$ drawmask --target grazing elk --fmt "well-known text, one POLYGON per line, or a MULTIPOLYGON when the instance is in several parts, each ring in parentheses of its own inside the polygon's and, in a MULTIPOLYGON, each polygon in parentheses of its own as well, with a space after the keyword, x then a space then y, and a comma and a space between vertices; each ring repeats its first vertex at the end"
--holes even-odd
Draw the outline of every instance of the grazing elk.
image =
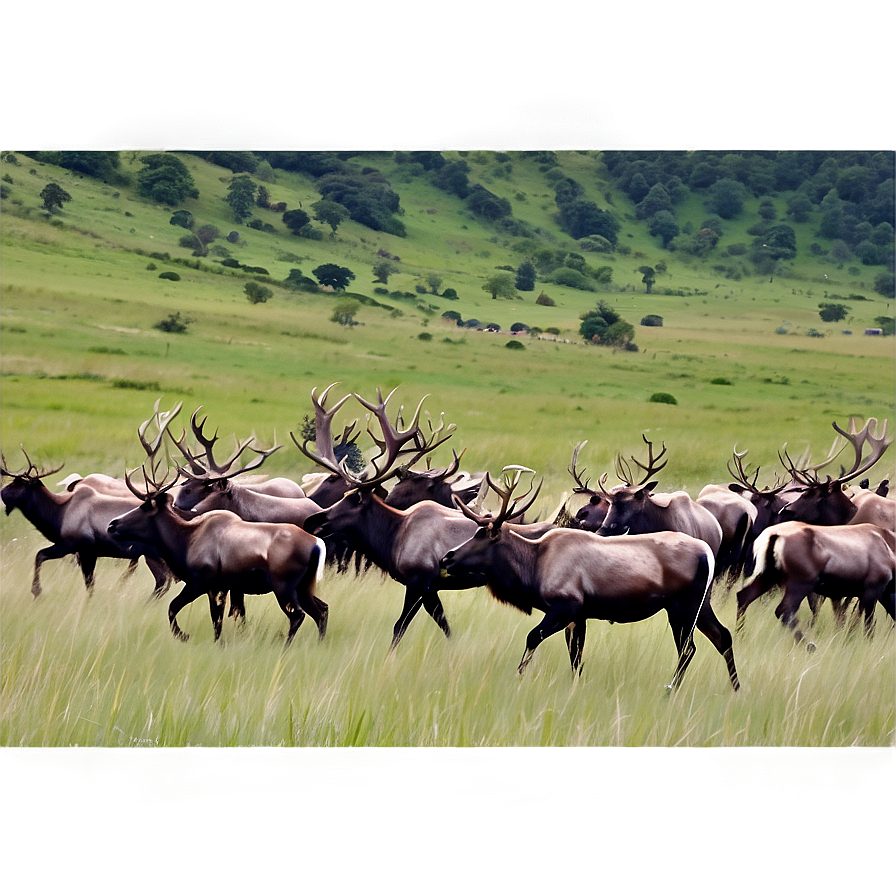
MULTIPOLYGON (((610 502, 610 508, 598 532, 602 536, 632 535, 664 531, 682 532, 706 542, 712 550, 714 557, 718 555, 722 540, 722 529, 715 517, 705 508, 696 503, 683 491, 666 494, 652 494, 658 482, 648 480, 666 465, 667 461, 657 464, 666 452, 665 443, 658 455, 654 458, 653 445, 642 433, 642 438, 648 447, 648 461, 645 465, 632 456, 632 461, 645 472, 637 484, 630 466, 617 453, 616 462, 616 475, 625 484, 603 492, 610 502)), ((602 489, 607 477, 606 472, 600 477, 599 485, 602 489)))
POLYGON ((207 417, 197 424, 198 408, 191 417, 191 427, 197 440, 204 448, 204 459, 186 447, 185 434, 175 443, 187 462, 179 467, 189 482, 181 487, 173 505, 178 509, 203 513, 213 510, 228 510, 249 522, 266 522, 291 523, 301 527, 307 517, 320 510, 320 505, 302 494, 298 497, 281 496, 270 491, 259 491, 258 487, 273 483, 275 492, 282 490, 282 483, 290 483, 301 492, 300 486, 290 480, 269 480, 251 487, 243 487, 233 481, 234 477, 258 468, 279 446, 268 449, 254 448, 252 436, 238 444, 236 449, 227 460, 218 463, 212 454, 217 434, 210 438, 204 434, 203 427, 207 417), (248 448, 258 456, 239 467, 233 466, 248 448))
POLYGON ((109 521, 108 531, 112 538, 154 547, 185 585, 169 605, 168 616, 172 634, 184 641, 190 637, 178 627, 176 616, 180 610, 204 593, 208 594, 215 641, 221 637, 225 593, 229 590, 255 594, 273 592, 290 623, 286 643, 290 643, 307 613, 316 622, 321 640, 325 636, 329 607, 313 593, 326 560, 324 543, 292 524, 246 522, 229 511, 215 510, 187 520, 175 510, 168 492, 175 483, 157 483, 143 471, 147 488, 141 491, 125 476, 129 486, 140 502, 139 506, 109 521))
MULTIPOLYGON (((453 428, 440 438, 441 427, 425 438, 418 424, 422 399, 409 426, 401 431, 387 419, 386 406, 394 391, 384 400, 379 389, 376 404, 355 396, 379 422, 383 439, 375 438, 381 452, 371 463, 372 471, 364 478, 355 475, 334 458, 330 430, 331 412, 324 412, 323 403, 312 390, 317 424, 316 451, 309 450, 307 439, 301 444, 291 432, 291 437, 302 453, 345 481, 347 492, 341 500, 308 519, 304 528, 340 549, 357 552, 406 588, 402 612, 393 627, 392 650, 396 647, 411 621, 422 606, 448 637, 451 631, 439 596, 441 590, 461 590, 483 585, 483 578, 472 575, 441 577, 439 562, 447 550, 471 535, 475 527, 458 511, 431 501, 421 501, 405 511, 389 507, 378 491, 404 457, 411 456, 414 463, 449 438, 453 428)), ((526 531, 541 532, 550 527, 549 522, 520 528, 526 531)))
POLYGON ((800 468, 790 458, 785 449, 782 459, 800 491, 799 496, 780 510, 779 521, 796 520, 816 525, 852 525, 872 523, 891 530, 896 529, 896 504, 887 498, 864 490, 856 501, 850 499, 843 490, 847 483, 869 469, 882 457, 893 441, 886 438, 887 420, 878 434, 876 418, 869 418, 861 430, 856 431, 856 420, 850 417, 849 430, 845 431, 834 422, 831 426, 853 447, 854 457, 851 468, 836 478, 828 476, 822 481, 814 468, 800 468), (871 449, 867 457, 862 457, 867 444, 871 449))
POLYGON ((123 497, 101 493, 88 486, 82 486, 71 492, 53 493, 42 481, 63 467, 39 471, 22 447, 28 466, 19 472, 11 471, 4 456, 0 472, 13 480, 2 489, 2 499, 7 515, 17 508, 52 545, 36 553, 31 591, 35 598, 41 594, 40 569, 45 561, 75 555, 90 596, 94 589, 96 564, 99 557, 131 560, 128 573, 132 572, 139 557, 143 558, 155 581, 153 596, 157 598, 169 588, 172 573, 153 548, 112 540, 106 532, 109 520, 137 505, 133 496, 123 497))
POLYGON ((597 618, 619 623, 641 621, 665 609, 679 657, 670 687, 678 687, 694 653, 693 633, 695 628, 705 634, 725 659, 732 687, 739 688, 730 632, 717 620, 708 598, 715 566, 711 549, 705 542, 677 532, 661 532, 604 539, 592 533, 566 528, 556 529, 529 541, 503 525, 508 516, 508 499, 519 479, 519 471, 512 483, 505 480, 500 511, 496 516, 478 515, 468 508, 460 508, 478 527, 473 537, 445 554, 440 564, 448 575, 482 575, 494 597, 529 614, 534 608, 545 614, 543 620, 529 632, 518 671, 522 673, 539 644, 552 634, 565 629, 572 671, 580 671, 587 619, 597 618))
MULTIPOLYGON (((876 603, 880 603, 892 618, 894 614, 894 566, 896 562, 893 533, 872 524, 833 526, 817 526, 797 521, 789 521, 773 525, 760 534, 754 545, 755 572, 737 595, 737 629, 742 628, 744 612, 753 601, 777 586, 784 586, 784 595, 774 614, 791 630, 798 644, 804 637, 795 617, 803 599, 814 593, 836 599, 858 596, 859 610, 864 616, 866 631, 870 636, 873 629, 873 616, 876 603)), ((809 641, 806 648, 814 651, 815 645, 809 641)))

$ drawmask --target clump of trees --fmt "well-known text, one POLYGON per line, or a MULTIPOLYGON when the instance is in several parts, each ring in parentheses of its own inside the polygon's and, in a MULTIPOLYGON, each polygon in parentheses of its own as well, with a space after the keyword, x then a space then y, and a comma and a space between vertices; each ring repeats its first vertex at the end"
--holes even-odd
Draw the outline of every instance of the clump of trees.
POLYGON ((51 214, 57 210, 61 210, 64 203, 72 200, 72 196, 59 185, 55 183, 48 183, 42 190, 39 195, 42 200, 42 207, 51 214))
POLYGON ((627 347, 633 345, 632 340, 635 334, 633 325, 626 321, 612 308, 605 301, 600 300, 594 309, 584 312, 581 316, 579 331, 586 341, 595 344, 620 347, 627 347))
POLYGON ((152 153, 141 157, 142 168, 136 175, 138 192, 153 201, 164 205, 175 206, 182 204, 188 198, 198 199, 199 193, 194 180, 187 167, 180 159, 169 153, 152 153))
POLYGON ((331 263, 325 263, 312 270, 312 275, 317 278, 318 282, 322 285, 331 287, 336 291, 344 291, 351 281, 355 279, 355 274, 348 268, 331 263))

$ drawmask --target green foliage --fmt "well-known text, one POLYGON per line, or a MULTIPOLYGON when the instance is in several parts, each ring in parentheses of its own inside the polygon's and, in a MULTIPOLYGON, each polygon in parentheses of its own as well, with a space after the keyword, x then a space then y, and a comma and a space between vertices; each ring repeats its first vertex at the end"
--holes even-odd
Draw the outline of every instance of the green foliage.
POLYGON ((72 196, 58 184, 51 182, 46 185, 42 190, 39 195, 43 202, 43 208, 52 213, 57 210, 61 210, 64 203, 72 200, 72 196))
POLYGON ((677 399, 672 394, 665 392, 658 392, 653 394, 648 398, 648 402, 655 403, 662 403, 666 404, 677 405, 678 403, 677 399))
POLYGON ((449 287, 444 290, 441 297, 448 300, 455 301, 459 299, 457 292, 454 288, 449 287))
POLYGON ((389 276, 395 273, 398 273, 400 269, 389 260, 382 260, 375 263, 372 267, 372 271, 375 277, 374 282, 387 284, 389 276))
POLYGON ((876 275, 874 281, 874 288, 877 293, 889 299, 896 297, 896 279, 894 279, 894 272, 886 271, 876 275))
POLYGON ((343 298, 335 303, 330 319, 332 322, 336 322, 343 326, 348 327, 356 326, 357 322, 354 320, 354 316, 359 310, 361 306, 360 302, 351 298, 343 298))
POLYGON ((189 324, 195 321, 193 317, 182 316, 180 312, 174 312, 153 325, 154 328, 167 333, 182 333, 186 332, 189 324))
POLYGON ((576 198, 560 207, 559 220, 561 227, 576 240, 595 235, 603 237, 611 244, 615 246, 620 226, 611 213, 602 210, 593 201, 582 198, 576 198))
POLYGON ((355 279, 355 275, 349 268, 330 263, 325 263, 313 269, 312 273, 317 279, 320 284, 324 286, 329 286, 338 291, 345 290, 351 281, 355 279))
POLYGON ((557 306, 555 300, 543 291, 539 295, 536 300, 536 304, 549 307, 557 306))
POLYGON ((641 319, 640 323, 642 326, 653 327, 663 327, 663 317, 655 314, 648 314, 641 319))
POLYGON ((499 197, 485 188, 480 184, 475 184, 470 190, 466 197, 466 205, 473 213, 490 221, 494 221, 510 215, 512 211, 511 203, 507 200, 499 197))
POLYGON ((298 209, 285 211, 282 216, 282 220, 289 230, 294 234, 299 235, 302 230, 310 221, 310 217, 304 210, 298 209))
POLYGON ((572 268, 566 267, 560 267, 553 271, 548 279, 552 282, 560 285, 583 291, 594 291, 594 285, 590 278, 581 272, 572 268))
POLYGON ((178 281, 181 279, 180 275, 176 272, 166 271, 159 274, 159 278, 172 281, 178 281))
POLYGON ((157 203, 172 206, 180 205, 188 198, 199 199, 199 194, 192 176, 184 163, 174 155, 167 153, 152 153, 141 157, 142 168, 137 175, 137 184, 139 193, 157 203))
POLYGON ((746 192, 742 184, 730 178, 722 178, 714 183, 710 189, 705 204, 708 210, 727 220, 737 217, 743 210, 746 192))
POLYGON ((645 285, 647 294, 651 294, 652 287, 656 280, 656 273, 655 269, 649 266, 643 265, 638 268, 638 272, 642 274, 642 281, 645 285))
POLYGON ((525 345, 517 340, 509 340, 505 345, 506 348, 513 350, 525 350, 525 345))
POLYGON ((233 178, 230 182, 225 200, 229 206, 237 223, 241 223, 251 215, 255 202, 256 184, 246 175, 241 175, 233 178))
POLYGON ((603 300, 599 300, 595 308, 585 312, 580 317, 582 322, 579 328, 580 334, 589 342, 611 346, 623 347, 632 342, 635 332, 633 326, 622 318, 616 311, 603 300))
POLYGON ((435 295, 438 295, 438 291, 442 283, 442 278, 438 273, 431 272, 426 275, 425 280, 430 292, 435 295))
POLYGON ((848 314, 851 309, 847 306, 842 304, 825 302, 826 303, 819 303, 819 317, 825 322, 836 322, 844 319, 848 314))
POLYGON ((407 235, 404 225, 394 217, 400 211, 400 197, 391 188, 387 179, 378 171, 342 166, 339 171, 322 175, 317 181, 317 188, 323 198, 340 204, 348 209, 350 217, 355 221, 374 230, 382 231, 401 236, 407 235))
POLYGON ((732 381, 724 377, 716 377, 710 380, 710 384, 717 385, 722 385, 729 386, 733 385, 732 381))
POLYGON ((273 295, 272 290, 254 281, 250 280, 244 286, 244 290, 248 301, 253 304, 266 303, 273 295))
POLYGON ((663 248, 667 248, 670 242, 680 233, 680 229, 672 213, 666 210, 659 210, 651 219, 648 230, 651 236, 660 236, 663 248))
POLYGON ((874 319, 877 324, 882 330, 883 335, 887 336, 892 335, 896 332, 896 318, 885 316, 879 316, 874 319))
POLYGON ((335 234, 340 223, 345 219, 349 217, 349 209, 340 203, 325 199, 321 199, 310 206, 314 212, 314 219, 331 227, 331 233, 335 234))
POLYGON ((421 341, 431 341, 433 337, 431 332, 423 331, 418 334, 417 338, 421 341))
POLYGON ((512 299, 516 297, 514 278, 510 274, 504 273, 496 273, 489 276, 482 285, 482 290, 488 293, 493 300, 499 298, 512 299))
POLYGON ((169 224, 183 228, 191 231, 195 222, 192 214, 186 210, 177 210, 172 216, 169 221, 169 224))

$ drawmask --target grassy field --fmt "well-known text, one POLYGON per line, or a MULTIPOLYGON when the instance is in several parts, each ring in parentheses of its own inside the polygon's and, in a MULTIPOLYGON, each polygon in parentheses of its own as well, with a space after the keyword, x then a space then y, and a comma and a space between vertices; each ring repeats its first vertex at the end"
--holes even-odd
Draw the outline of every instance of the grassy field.
MULTIPOLYGON (((66 463, 63 472, 120 474, 142 460, 135 430, 155 402, 203 408, 226 442, 232 433, 286 445, 264 467, 269 474, 299 477, 311 468, 287 436, 311 410, 309 391, 336 381, 366 396, 399 386, 396 400, 413 407, 428 392, 427 409, 458 427, 434 463, 465 447, 465 467, 496 472, 506 463, 525 463, 546 479, 537 510, 554 512, 573 486, 566 469, 574 443, 588 439, 580 460, 592 477, 612 468, 614 454, 640 451, 642 431, 669 448, 660 486, 697 492, 708 481, 727 481, 726 462, 736 444, 771 483, 781 445, 823 456, 832 440, 831 422, 853 415, 893 419, 893 341, 859 335, 893 305, 871 291, 869 273, 798 259, 786 277, 727 280, 711 269, 674 259, 658 285, 682 289, 687 296, 646 295, 635 271, 644 259, 615 259, 613 290, 600 296, 540 283, 524 302, 492 301, 479 284, 497 265, 519 263, 511 247, 426 185, 399 182, 409 236, 405 241, 346 223, 334 238, 315 242, 247 231, 238 257, 282 280, 297 263, 305 271, 332 259, 357 271, 356 291, 373 297, 370 266, 381 248, 403 258, 388 288, 411 291, 425 273, 436 270, 461 298, 380 299, 393 308, 362 307, 351 330, 328 321, 331 298, 270 285, 275 295, 264 305, 249 305, 242 290, 247 278, 210 265, 198 270, 148 257, 156 250, 189 260, 166 210, 139 201, 134 195, 51 167, 13 169, 13 192, 2 217, 2 446, 11 468, 23 464, 20 442, 39 465, 66 463), (613 352, 577 342, 578 315, 603 297, 636 326, 639 352, 613 352), (561 343, 524 338, 524 351, 507 349, 508 335, 460 330, 439 319, 451 307, 467 317, 561 329, 561 343), (866 295, 852 304, 852 317, 821 338, 807 338, 825 293, 866 295), (53 178, 74 196, 62 216, 45 221, 32 197, 53 178), (163 334, 152 325, 174 311, 195 319, 184 334, 163 334), (664 316, 662 329, 636 325, 648 312, 664 316), (554 308, 533 304, 542 287, 558 301, 554 308), (671 392, 678 405, 649 403, 655 392, 671 392), (179 283, 158 279, 168 268, 181 274, 179 283)), ((744 689, 731 693, 722 661, 704 638, 680 692, 665 695, 676 658, 664 616, 630 627, 591 622, 583 676, 573 682, 560 636, 545 642, 522 680, 514 672, 532 621, 478 590, 445 595, 445 607, 455 635, 447 642, 428 618, 418 618, 394 656, 385 652, 403 592, 378 576, 325 577, 318 593, 332 607, 327 639, 319 644, 309 622, 284 652, 285 621, 270 596, 249 598, 246 628, 225 624, 224 646, 213 645, 206 605, 200 600, 181 614, 182 627, 194 636, 185 646, 169 636, 163 602, 148 601, 151 580, 143 568, 123 585, 120 564, 100 560, 96 593, 88 602, 76 567, 59 561, 44 566, 44 595, 35 602, 28 589, 34 553, 46 543, 18 513, 2 523, 2 745, 15 746, 879 746, 894 743, 893 627, 880 613, 874 639, 836 629, 823 606, 811 655, 795 648, 772 614, 772 599, 752 607, 734 648, 744 689)), ((545 186, 521 162, 511 183, 495 178, 488 189, 527 196, 514 207, 534 225, 552 227, 545 186)), ((221 177, 230 173, 185 156, 204 198, 196 219, 230 230, 221 177)), ((619 198, 625 241, 648 259, 659 253, 619 198)), ((311 182, 290 174, 272 189, 273 200, 314 202, 311 182)), ((712 600, 723 623, 734 628, 733 596, 719 587, 712 600)), ((592 157, 570 153, 570 173, 581 178, 592 157)), ((894 474, 892 450, 873 471, 875 481, 894 474)), ((337 422, 359 415, 349 404, 337 422)))

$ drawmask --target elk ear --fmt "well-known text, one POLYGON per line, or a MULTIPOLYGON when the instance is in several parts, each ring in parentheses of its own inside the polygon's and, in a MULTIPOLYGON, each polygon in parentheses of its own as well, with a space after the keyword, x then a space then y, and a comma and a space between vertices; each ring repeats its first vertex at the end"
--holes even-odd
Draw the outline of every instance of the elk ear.
POLYGON ((645 500, 658 484, 658 481, 652 481, 639 488, 635 495, 638 500, 645 500))
POLYGON ((737 483, 731 483, 728 485, 728 489, 735 493, 743 495, 746 489, 741 485, 737 483))
POLYGON ((593 506, 597 506, 600 505, 604 497, 600 495, 593 495, 590 499, 589 504, 593 506))

